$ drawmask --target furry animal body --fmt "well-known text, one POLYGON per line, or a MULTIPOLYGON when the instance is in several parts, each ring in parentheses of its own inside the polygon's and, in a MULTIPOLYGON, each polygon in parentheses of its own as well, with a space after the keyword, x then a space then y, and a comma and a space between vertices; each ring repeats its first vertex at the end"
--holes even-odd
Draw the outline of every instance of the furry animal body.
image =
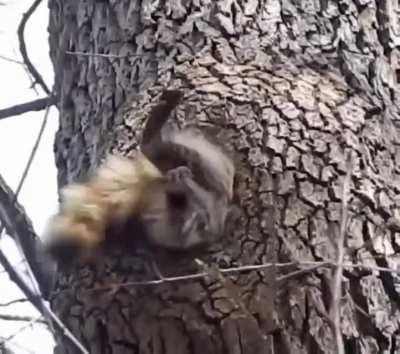
POLYGON ((59 212, 51 218, 47 226, 44 240, 49 252, 60 260, 64 257, 69 257, 71 253, 77 253, 78 258, 90 257, 97 248, 106 240, 107 232, 111 225, 123 225, 129 218, 139 214, 139 209, 143 211, 150 203, 146 203, 144 196, 151 196, 160 192, 165 183, 164 179, 160 171, 141 153, 135 159, 113 156, 108 157, 105 162, 88 182, 80 184, 72 184, 61 190, 61 203, 59 212))
POLYGON ((233 163, 221 149, 202 135, 191 130, 179 130, 162 137, 160 131, 170 112, 179 100, 180 94, 167 91, 161 104, 151 113, 148 125, 150 129, 145 129, 142 150, 133 158, 118 156, 109 156, 86 183, 68 185, 62 191, 62 200, 59 212, 50 219, 45 234, 45 244, 49 252, 61 263, 68 263, 76 259, 87 259, 93 257, 101 247, 122 237, 126 241, 134 241, 141 239, 155 246, 175 250, 186 250, 198 246, 210 244, 223 234, 228 205, 232 195, 234 171, 233 163))

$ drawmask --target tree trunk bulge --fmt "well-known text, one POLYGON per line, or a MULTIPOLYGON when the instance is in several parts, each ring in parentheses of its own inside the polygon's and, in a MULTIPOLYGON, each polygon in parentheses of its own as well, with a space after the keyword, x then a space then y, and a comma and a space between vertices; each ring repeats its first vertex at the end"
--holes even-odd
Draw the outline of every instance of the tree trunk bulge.
MULTIPOLYGON (((396 1, 193 0, 99 1, 50 0, 50 46, 56 74, 56 87, 61 94, 60 125, 55 144, 60 185, 83 178, 98 164, 106 152, 117 151, 127 154, 137 146, 147 114, 165 87, 183 89, 186 97, 173 114, 172 122, 181 126, 196 125, 211 132, 234 152, 237 169, 234 201, 239 210, 224 239, 204 254, 194 255, 208 265, 215 264, 222 268, 273 262, 336 261, 341 216, 343 184, 347 169, 346 156, 351 152, 354 157, 350 185, 347 231, 345 241, 345 261, 372 266, 395 267, 393 255, 400 249, 399 232, 399 96, 396 76, 399 38, 398 5, 396 1), (92 55, 65 54, 66 51, 92 53, 92 55)), ((127 249, 123 257, 109 254, 94 265, 81 267, 72 274, 60 275, 52 303, 55 310, 91 353, 159 353, 176 354, 227 353, 231 354, 286 353, 337 353, 330 319, 333 269, 320 267, 296 277, 282 277, 303 267, 276 267, 221 276, 210 271, 209 277, 154 285, 113 287, 117 283, 157 279, 138 253, 127 249)), ((400 294, 395 288, 396 274, 357 267, 344 269, 341 303, 341 321, 346 353, 400 353, 400 294)), ((173 256, 160 253, 156 257, 165 277, 201 272, 191 256, 173 256)), ((61 338, 56 353, 74 353, 73 348, 61 338)))

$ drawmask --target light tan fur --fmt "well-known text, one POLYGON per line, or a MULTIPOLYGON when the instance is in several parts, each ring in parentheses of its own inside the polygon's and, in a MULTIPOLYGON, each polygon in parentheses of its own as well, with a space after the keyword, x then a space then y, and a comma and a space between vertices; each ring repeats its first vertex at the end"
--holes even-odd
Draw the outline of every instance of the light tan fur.
POLYGON ((118 156, 109 156, 88 182, 81 184, 73 184, 66 187, 62 190, 62 202, 60 212, 50 219, 45 235, 45 242, 50 246, 55 243, 64 240, 79 245, 82 256, 88 256, 105 238, 106 227, 112 222, 117 223, 133 216, 146 207, 146 196, 157 184, 161 184, 163 177, 161 173, 140 151, 134 159, 118 156))

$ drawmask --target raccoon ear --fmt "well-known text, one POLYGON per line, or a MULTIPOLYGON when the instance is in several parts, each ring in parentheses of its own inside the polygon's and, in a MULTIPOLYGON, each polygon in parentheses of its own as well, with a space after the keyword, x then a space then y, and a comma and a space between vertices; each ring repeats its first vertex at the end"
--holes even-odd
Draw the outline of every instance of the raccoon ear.
POLYGON ((150 149, 152 144, 161 141, 161 131, 164 125, 170 116, 171 112, 175 109, 183 97, 183 92, 179 90, 165 90, 162 94, 160 98, 160 102, 156 105, 151 110, 142 135, 141 149, 147 156, 147 151, 150 149))

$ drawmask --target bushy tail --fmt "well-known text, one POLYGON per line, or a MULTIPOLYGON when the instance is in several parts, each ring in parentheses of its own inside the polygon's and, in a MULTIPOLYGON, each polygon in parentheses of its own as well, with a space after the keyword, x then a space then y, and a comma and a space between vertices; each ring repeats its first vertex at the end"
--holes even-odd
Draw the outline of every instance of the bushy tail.
POLYGON ((135 217, 140 210, 144 197, 153 184, 160 183, 163 177, 161 173, 143 154, 139 153, 134 159, 118 156, 109 156, 105 162, 88 182, 81 184, 73 184, 64 188, 62 192, 62 200, 59 213, 50 219, 45 234, 45 244, 49 253, 62 263, 68 263, 78 259, 92 256, 100 245, 105 241, 107 228, 112 224, 122 223, 130 217, 135 217))

